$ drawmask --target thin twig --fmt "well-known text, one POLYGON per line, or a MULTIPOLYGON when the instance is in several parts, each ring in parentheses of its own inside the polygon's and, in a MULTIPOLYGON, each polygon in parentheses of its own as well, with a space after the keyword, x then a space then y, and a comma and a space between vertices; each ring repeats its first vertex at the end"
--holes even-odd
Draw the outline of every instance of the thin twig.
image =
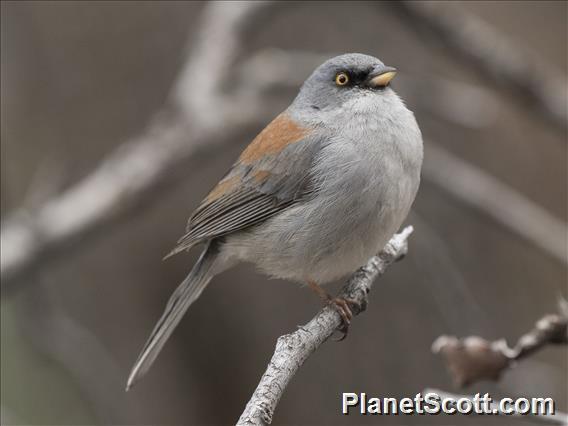
POLYGON ((516 97, 520 99, 542 118, 556 127, 564 134, 568 128, 568 122, 566 96, 568 90, 565 79, 561 77, 559 72, 546 65, 532 54, 509 40, 490 24, 468 13, 462 8, 445 2, 439 3, 433 2, 402 1, 387 3, 399 12, 401 17, 409 22, 407 27, 432 38, 451 50, 455 57, 461 58, 486 78, 516 97))
MULTIPOLYGON (((316 351, 334 332, 341 324, 341 318, 335 309, 328 306, 324 308, 308 323, 293 333, 282 336, 278 339, 275 350, 266 370, 245 409, 237 423, 239 425, 263 425, 270 424, 276 407, 288 384, 298 370, 312 353, 316 351)), ((380 254, 370 259, 367 264, 353 274, 341 291, 340 297, 354 300, 359 303, 360 307, 354 306, 353 314, 356 315, 365 310, 367 303, 367 296, 376 278, 384 273, 387 267, 404 256, 408 250, 407 239, 413 231, 413 227, 409 226, 392 238, 380 254)))
POLYGON ((522 336, 513 348, 509 348, 504 339, 492 342, 477 336, 471 336, 463 339, 459 339, 453 336, 441 336, 432 344, 432 352, 442 354, 456 385, 463 387, 483 379, 498 380, 504 371, 513 366, 515 362, 527 357, 545 346, 559 344, 568 345, 568 315, 564 312, 559 314, 549 314, 540 319, 532 330, 522 336))

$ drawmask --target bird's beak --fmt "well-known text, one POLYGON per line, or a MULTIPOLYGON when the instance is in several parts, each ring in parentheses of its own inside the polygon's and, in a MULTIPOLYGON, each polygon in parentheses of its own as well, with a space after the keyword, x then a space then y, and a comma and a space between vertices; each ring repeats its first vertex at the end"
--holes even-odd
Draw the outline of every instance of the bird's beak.
POLYGON ((386 87, 395 76, 397 71, 396 68, 387 66, 381 66, 381 67, 372 72, 369 76, 368 85, 375 88, 386 87))

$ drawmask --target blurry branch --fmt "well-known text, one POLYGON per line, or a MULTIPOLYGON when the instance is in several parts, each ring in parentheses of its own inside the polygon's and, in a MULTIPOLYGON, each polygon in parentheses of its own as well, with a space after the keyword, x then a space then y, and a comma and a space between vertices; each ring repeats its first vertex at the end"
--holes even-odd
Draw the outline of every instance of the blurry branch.
MULTIPOLYGON (((525 415, 515 412, 508 414, 501 413, 499 410, 499 404, 495 401, 492 400, 488 408, 493 411, 497 411, 500 415, 504 415, 510 418, 525 421, 529 419, 533 422, 537 422, 550 425, 568 425, 568 414, 556 410, 554 414, 533 414, 529 412, 525 415)), ((454 401, 457 401, 463 398, 473 401, 475 397, 472 395, 463 395, 446 392, 438 389, 427 388, 422 391, 422 395, 425 395, 429 393, 434 393, 439 396, 443 400, 450 399, 454 401)), ((472 414, 477 414, 474 410, 472 414)))
MULTIPOLYGON (((236 425, 266 425, 271 423, 275 409, 289 382, 311 354, 317 350, 334 332, 341 324, 341 318, 335 309, 327 305, 308 323, 291 334, 281 336, 277 342, 275 351, 256 389, 236 425)), ((367 308, 367 296, 376 278, 384 273, 388 266, 394 262, 404 257, 408 249, 408 239, 413 230, 412 226, 408 226, 399 233, 393 236, 387 245, 378 255, 373 257, 361 268, 352 275, 340 293, 339 297, 355 300, 360 304, 360 308, 353 306, 352 313, 356 316, 367 308)))
MULTIPOLYGON (((2 292, 16 288, 16 283, 36 272, 49 262, 59 259, 77 247, 108 231, 123 218, 134 215, 169 187, 205 153, 209 153, 230 142, 236 132, 246 126, 261 125, 273 114, 273 107, 265 97, 260 103, 260 97, 266 89, 281 86, 297 88, 314 68, 330 56, 316 53, 270 49, 261 51, 238 67, 234 65, 241 52, 243 35, 254 18, 263 10, 274 10, 279 3, 255 2, 212 2, 206 6, 195 43, 172 89, 168 107, 158 113, 143 134, 128 141, 114 151, 88 176, 63 193, 52 198, 33 210, 22 208, 2 222, 0 265, 2 292), (229 83, 233 91, 222 90, 229 83)), ((565 262, 564 241, 567 226, 541 208, 485 173, 439 149, 429 149, 424 169, 425 177, 448 190, 451 194, 495 218, 500 223, 565 262)), ((401 88, 412 102, 444 119, 464 126, 477 127, 489 124, 497 109, 495 99, 486 91, 461 83, 438 79, 425 86, 413 83, 411 77, 402 77, 401 88)))
POLYGON ((471 164, 453 155, 446 150, 427 141, 425 160, 423 166, 423 177, 437 185, 448 192, 457 199, 474 208, 488 215, 501 225, 536 245, 550 255, 564 264, 568 262, 566 250, 566 237, 568 230, 566 223, 558 219, 511 187, 471 164))
POLYGON ((199 130, 208 132, 227 132, 227 127, 249 123, 262 109, 259 105, 259 93, 255 85, 239 86, 240 91, 235 93, 224 90, 228 87, 233 87, 234 68, 238 57, 242 52, 245 33, 257 23, 255 19, 267 6, 275 4, 269 1, 251 1, 239 2, 223 1, 209 3, 203 13, 195 44, 174 85, 171 97, 186 115, 186 119, 192 123, 192 132, 199 130))
POLYGON ((250 102, 258 93, 222 94, 221 85, 231 74, 233 63, 241 52, 241 41, 243 32, 266 2, 213 2, 206 5, 197 41, 177 79, 170 97, 170 108, 158 113, 145 133, 128 141, 114 151, 88 176, 63 193, 56 196, 34 211, 19 210, 2 223, 0 268, 2 291, 12 288, 15 283, 35 272, 44 264, 73 250, 78 242, 83 243, 99 233, 107 225, 126 215, 135 213, 141 205, 160 193, 188 160, 206 151, 211 151, 226 139, 234 135, 235 130, 244 124, 261 123, 266 118, 257 102, 250 102))
POLYGON ((453 336, 441 336, 432 344, 432 352, 442 354, 455 383, 462 387, 483 379, 498 380, 503 372, 517 361, 531 355, 545 346, 551 344, 568 345, 568 309, 566 301, 562 301, 560 314, 549 314, 540 319, 532 330, 522 336, 513 348, 509 348, 504 339, 492 342, 476 336, 472 336, 462 339, 458 339, 453 336))
POLYGON ((508 40, 488 23, 466 12, 463 8, 443 2, 439 3, 412 1, 402 1, 389 3, 403 19, 409 21, 407 27, 424 34, 428 35, 448 48, 457 56, 461 57, 485 77, 521 99, 539 115, 564 133, 568 128, 568 123, 566 97, 568 89, 564 80, 558 72, 548 67, 528 52, 508 40))

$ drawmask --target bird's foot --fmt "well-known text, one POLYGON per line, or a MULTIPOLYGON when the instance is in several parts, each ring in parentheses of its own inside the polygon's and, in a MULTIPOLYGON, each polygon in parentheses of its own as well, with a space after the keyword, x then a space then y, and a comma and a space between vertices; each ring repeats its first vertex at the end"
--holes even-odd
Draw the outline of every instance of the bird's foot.
POLYGON ((347 337, 350 324, 353 317, 353 314, 349 305, 356 306, 360 311, 363 310, 363 306, 356 300, 342 297, 332 297, 319 285, 315 281, 307 280, 309 286, 320 298, 323 302, 333 307, 338 312, 342 319, 342 323, 338 330, 342 335, 335 341, 342 341, 347 337))
POLYGON ((336 309, 342 319, 342 323, 338 330, 342 335, 338 338, 334 340, 341 341, 345 339, 348 334, 349 328, 353 315, 350 305, 360 307, 359 302, 355 300, 341 297, 337 297, 333 298, 330 298, 328 303, 336 309))

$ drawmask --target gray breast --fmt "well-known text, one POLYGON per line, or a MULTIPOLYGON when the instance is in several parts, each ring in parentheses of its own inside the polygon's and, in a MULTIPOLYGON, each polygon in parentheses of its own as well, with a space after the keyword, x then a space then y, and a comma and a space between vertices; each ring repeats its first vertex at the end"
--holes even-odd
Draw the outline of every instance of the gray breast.
POLYGON ((418 188, 422 154, 421 136, 413 116, 394 94, 392 114, 380 114, 364 103, 344 106, 344 111, 336 111, 340 118, 352 115, 344 126, 328 125, 329 133, 328 140, 316 157, 312 170, 312 177, 316 190, 315 195, 275 216, 262 225, 234 235, 227 242, 232 254, 240 260, 252 262, 269 275, 302 282, 311 279, 323 284, 352 272, 380 250, 399 227, 407 215, 418 188))

